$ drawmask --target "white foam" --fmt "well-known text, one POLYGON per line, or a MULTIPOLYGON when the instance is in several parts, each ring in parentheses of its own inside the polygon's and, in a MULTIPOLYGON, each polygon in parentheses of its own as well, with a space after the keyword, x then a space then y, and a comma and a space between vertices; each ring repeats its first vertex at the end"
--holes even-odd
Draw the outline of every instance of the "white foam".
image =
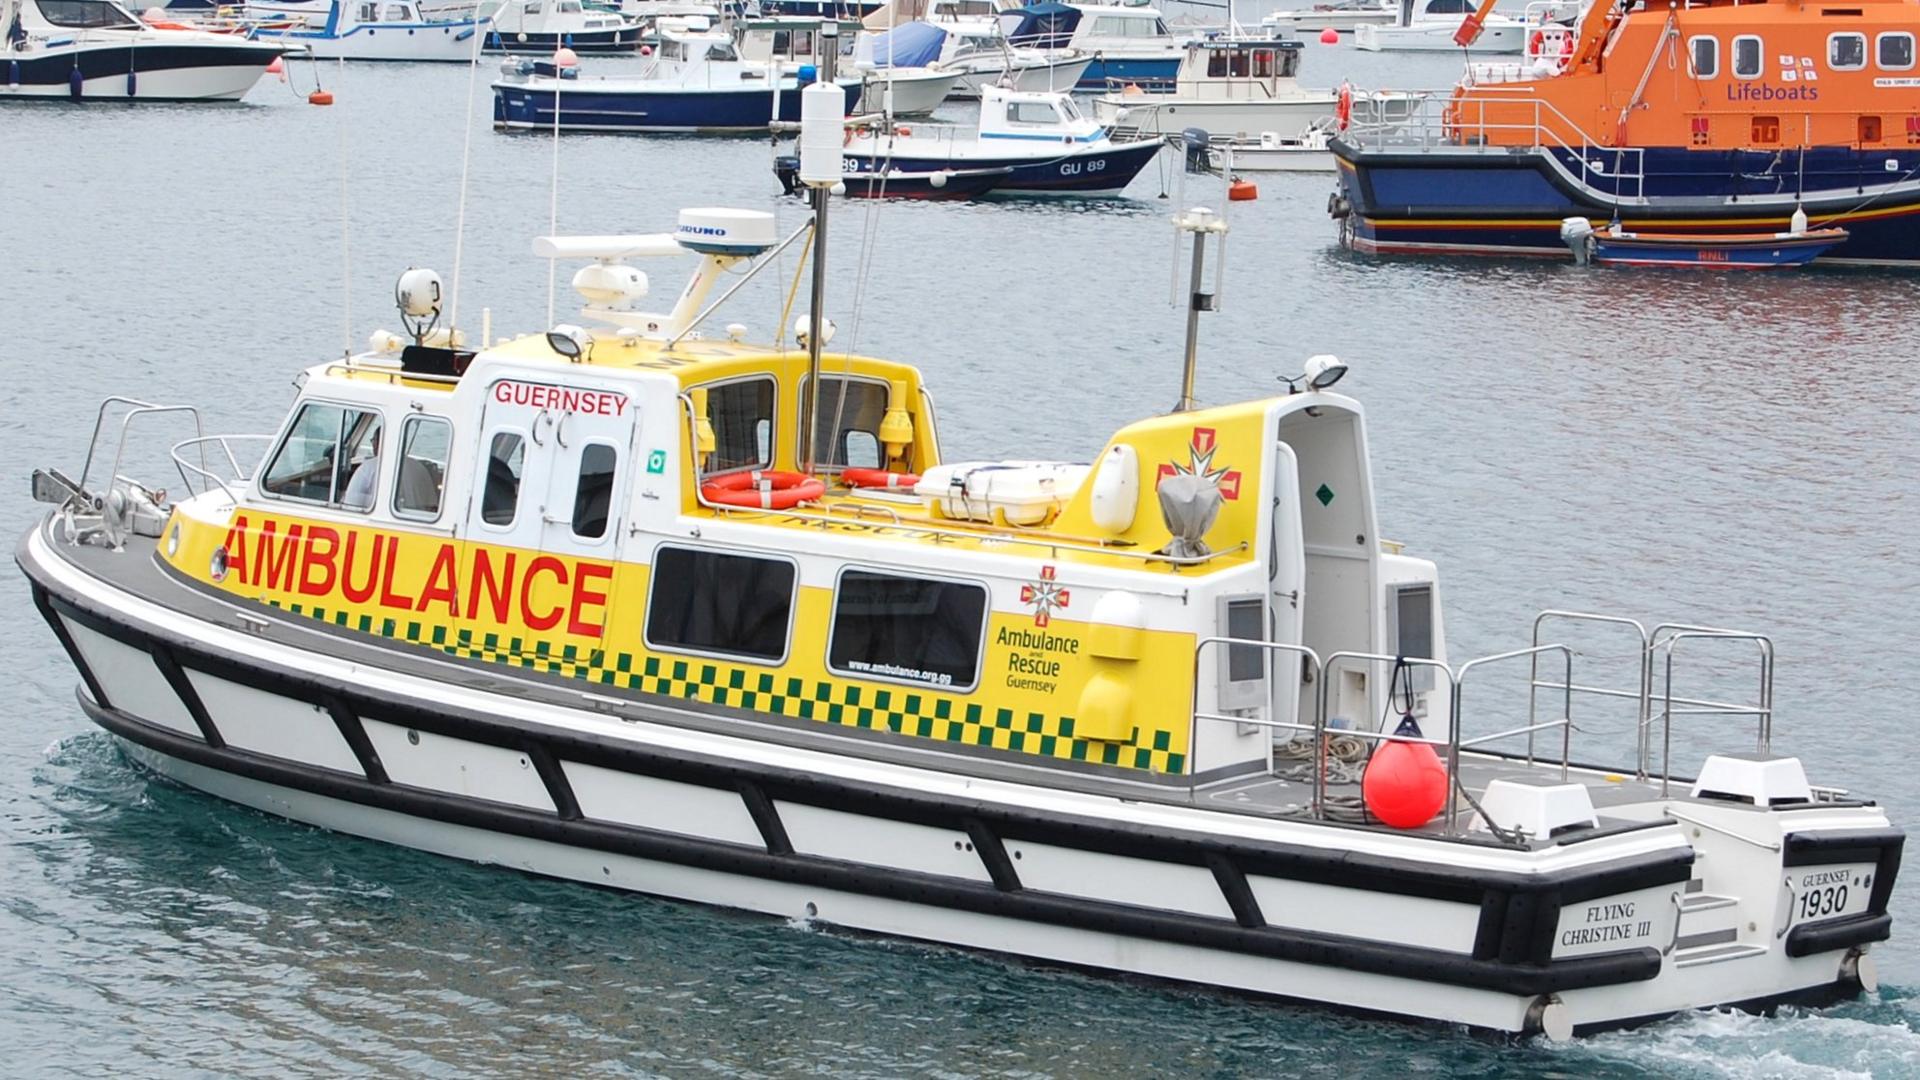
POLYGON ((1889 1013, 1885 1022, 1799 1009, 1784 1009, 1772 1018, 1728 1011, 1697 1012, 1634 1031, 1608 1033, 1555 1048, 1569 1057, 1591 1057, 1640 1065, 1662 1076, 1708 1077, 1717 1080, 1870 1080, 1887 1077, 1920 1075, 1920 1035, 1903 1015, 1905 1002, 1888 1007, 1870 998, 1858 1006, 1889 1013))

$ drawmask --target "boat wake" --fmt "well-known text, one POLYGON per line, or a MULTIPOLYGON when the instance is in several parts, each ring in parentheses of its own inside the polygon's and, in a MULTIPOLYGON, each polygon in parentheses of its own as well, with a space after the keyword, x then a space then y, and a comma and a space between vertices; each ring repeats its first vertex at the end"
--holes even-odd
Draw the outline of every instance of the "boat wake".
POLYGON ((1784 1009, 1772 1017, 1725 1011, 1692 1013, 1639 1030, 1609 1033, 1555 1049, 1570 1065, 1574 1059, 1639 1066, 1658 1076, 1741 1080, 1862 1080, 1903 1075, 1920 1075, 1920 1031, 1915 1030, 1915 1011, 1920 1002, 1912 989, 1890 987, 1855 1004, 1827 1010, 1784 1009))

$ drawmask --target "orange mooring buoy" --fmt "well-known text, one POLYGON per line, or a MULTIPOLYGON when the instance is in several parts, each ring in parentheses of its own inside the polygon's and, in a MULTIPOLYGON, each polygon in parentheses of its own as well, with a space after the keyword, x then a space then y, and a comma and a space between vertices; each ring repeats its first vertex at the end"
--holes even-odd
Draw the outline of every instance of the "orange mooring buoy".
POLYGON ((334 102, 334 94, 323 90, 316 90, 308 95, 308 100, 310 104, 318 106, 331 106, 334 102))
POLYGON ((284 73, 285 67, 282 57, 276 55, 265 69, 268 74, 280 75, 284 73))
MULTIPOLYGON (((1362 793, 1365 806, 1375 818, 1395 829, 1414 829, 1426 824, 1443 808, 1447 796, 1448 776, 1446 767, 1429 744, 1401 739, 1390 739, 1375 749, 1362 776, 1362 793)), ((1411 715, 1404 717, 1395 734, 1419 739, 1422 733, 1411 715)))
POLYGON ((1230 180, 1228 188, 1228 197, 1230 201, 1249 201, 1258 199, 1258 188, 1253 182, 1237 178, 1230 180))

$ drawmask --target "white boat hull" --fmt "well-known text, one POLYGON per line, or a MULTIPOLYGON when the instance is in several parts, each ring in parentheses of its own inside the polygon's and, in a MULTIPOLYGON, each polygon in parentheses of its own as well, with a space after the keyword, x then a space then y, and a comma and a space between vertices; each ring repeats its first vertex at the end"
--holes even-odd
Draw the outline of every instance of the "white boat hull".
POLYGON ((892 98, 890 113, 898 117, 916 117, 929 115, 953 92, 961 78, 960 73, 921 68, 896 71, 890 78, 884 69, 866 72, 862 98, 857 107, 862 112, 887 112, 888 97, 892 98))
POLYGON ((1253 145, 1244 147, 1232 147, 1223 151, 1224 169, 1231 175, 1246 173, 1332 173, 1338 168, 1332 153, 1326 149, 1301 146, 1267 147, 1253 145))
MULTIPOLYGON (((1453 39, 1461 24, 1450 20, 1436 23, 1417 23, 1410 26, 1364 25, 1357 28, 1354 37, 1354 47, 1366 51, 1458 51, 1462 48, 1453 39)), ((1470 51, 1476 54, 1501 54, 1522 52, 1525 26, 1516 20, 1489 20, 1470 51)))
POLYGON ((74 98, 73 72, 82 73, 78 97, 83 100, 232 102, 241 100, 264 76, 268 63, 282 51, 278 45, 256 43, 233 37, 188 31, 149 31, 121 32, 109 41, 84 36, 71 44, 50 46, 36 44, 24 50, 9 50, 0 56, 0 100, 11 98, 68 99, 74 98))
POLYGON ((365 61, 466 63, 474 59, 476 51, 474 38, 485 32, 481 23, 413 26, 359 26, 338 37, 320 35, 309 32, 259 33, 261 39, 282 41, 290 48, 301 48, 316 59, 365 61))
MULTIPOLYGON (((1013 89, 1020 92, 1070 91, 1080 82, 1092 61, 1092 57, 1076 57, 1041 63, 1015 63, 1012 69, 1013 89)), ((950 97, 976 99, 981 96, 982 87, 999 82, 1009 69, 1002 63, 988 61, 977 67, 963 61, 965 66, 950 97)))
MULTIPOLYGON (((610 713, 607 698, 509 674, 476 682, 465 665, 367 662, 321 626, 265 619, 261 630, 195 616, 120 589, 63 559, 45 530, 35 529, 19 551, 40 608, 74 658, 86 685, 81 705, 143 764, 204 792, 293 820, 435 853, 583 882, 935 942, 1509 1032, 1607 1026, 1697 1007, 1851 990, 1860 934, 1795 957, 1763 931, 1754 945, 1677 948, 1690 934, 1719 935, 1716 922, 1688 926, 1687 877, 1699 847, 1724 881, 1752 881, 1752 893, 1697 917, 1754 919, 1773 929, 1781 853, 1662 820, 1547 848, 1515 848, 1364 830, 949 771, 936 763, 858 756, 710 724, 670 706, 610 713), (1600 910, 1626 909, 1641 947, 1594 951, 1589 927, 1600 910)), ((1789 814, 1694 803, 1692 813, 1725 813, 1839 863, 1871 843, 1897 860, 1899 838, 1874 806, 1799 807, 1789 814)))

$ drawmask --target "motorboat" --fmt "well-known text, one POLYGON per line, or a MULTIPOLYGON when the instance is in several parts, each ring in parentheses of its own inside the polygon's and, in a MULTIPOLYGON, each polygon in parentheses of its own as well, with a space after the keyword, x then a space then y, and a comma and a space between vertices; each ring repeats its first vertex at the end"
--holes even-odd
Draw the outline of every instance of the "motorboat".
POLYGON ((475 54, 473 38, 488 27, 485 19, 470 17, 437 17, 424 14, 417 0, 329 0, 323 20, 317 26, 306 21, 276 27, 271 24, 256 26, 251 33, 257 39, 282 41, 320 59, 470 62, 475 54))
POLYGON ((151 26, 114 0, 0 0, 0 25, 6 37, 4 79, 0 81, 0 98, 203 102, 241 100, 285 50, 280 43, 249 40, 242 36, 185 28, 151 26))
MULTIPOLYGON (((773 122, 799 122, 801 72, 785 72, 741 60, 729 34, 709 32, 666 35, 638 75, 582 75, 579 69, 524 57, 504 61, 499 79, 492 83, 495 128, 505 130, 542 130, 655 133, 766 133, 773 122)), ((851 109, 862 93, 862 81, 857 75, 839 80, 847 95, 846 110, 851 109)))
POLYGON ((1362 24, 1389 24, 1398 21, 1400 8, 1399 0, 1331 0, 1308 7, 1295 8, 1268 13, 1260 20, 1259 28, 1262 33, 1280 36, 1319 32, 1328 29, 1349 34, 1362 24))
POLYGON ((1843 228, 1810 229, 1803 219, 1784 232, 1752 234, 1673 231, 1630 231, 1615 222, 1597 228, 1586 218, 1570 218, 1562 223, 1561 235, 1581 265, 1750 270, 1763 270, 1802 267, 1845 242, 1850 234, 1843 228))
POLYGON ((1077 86, 1084 90, 1105 90, 1111 85, 1132 85, 1150 92, 1171 90, 1184 54, 1181 45, 1157 10, 1147 6, 1116 6, 1068 4, 1048 1, 1004 12, 1000 17, 1002 29, 1010 44, 1046 50, 1072 50, 1094 57, 1077 86))
POLYGON ((737 20, 733 26, 741 58, 754 64, 777 65, 787 73, 822 64, 821 48, 834 48, 837 59, 852 61, 843 69, 860 76, 865 84, 858 110, 865 112, 886 112, 899 117, 920 117, 932 113, 956 87, 959 73, 926 66, 938 54, 938 46, 907 45, 888 35, 879 48, 856 19, 835 20, 835 35, 820 34, 825 19, 794 16, 766 16, 737 20))
POLYGON ((896 0, 862 20, 865 30, 872 33, 903 31, 916 23, 925 23, 942 31, 940 54, 931 65, 961 75, 950 97, 978 99, 982 85, 993 84, 1024 91, 1072 90, 1081 82, 1094 57, 1070 48, 1036 48, 1011 45, 1003 32, 994 0, 896 0))
POLYGON ((550 55, 563 46, 581 54, 631 52, 640 49, 647 24, 641 17, 603 8, 586 6, 581 0, 481 0, 473 10, 473 17, 492 24, 482 46, 487 53, 512 53, 550 55))
POLYGON ((1469 66, 1454 86, 1431 93, 1413 120, 1393 131, 1351 130, 1334 139, 1341 185, 1328 206, 1342 244, 1362 252, 1565 256, 1558 229, 1568 217, 1611 222, 1634 234, 1769 235, 1789 231, 1798 212, 1816 229, 1840 228, 1848 235, 1820 263, 1920 266, 1920 120, 1920 85, 1909 73, 1909 38, 1920 40, 1920 3, 1870 0, 1858 27, 1839 25, 1825 9, 1718 1, 1684 8, 1590 4, 1574 19, 1529 30, 1530 62, 1469 66))
POLYGON ((1167 142, 1185 155, 1189 171, 1211 173, 1231 178, 1246 173, 1332 173, 1337 166, 1329 144, 1337 129, 1329 119, 1315 124, 1302 133, 1290 136, 1272 130, 1250 135, 1215 136, 1199 128, 1166 137, 1167 142))
MULTIPOLYGON (((1515 649, 1469 660, 1450 649, 1437 563, 1381 536, 1367 407, 1339 387, 1346 364, 1313 356, 1276 396, 1203 405, 1199 366, 1205 263, 1226 225, 1205 209, 1177 216, 1175 240, 1194 247, 1184 366, 1173 408, 1089 437, 1081 460, 945 459, 931 388, 912 364, 831 349, 824 257, 844 93, 816 83, 800 137, 814 217, 782 238, 770 212, 690 208, 668 234, 537 237, 528 292, 565 261, 583 307, 565 323, 473 343, 443 319, 441 281, 417 267, 395 286, 401 328, 300 372, 285 414, 256 436, 208 434, 196 406, 107 400, 73 469, 37 468, 31 490, 50 507, 15 549, 36 609, 76 668, 77 706, 140 766, 230 802, 328 830, 530 873, 841 928, 1415 1020, 1563 1039, 1696 1009, 1856 996, 1873 990, 1905 837, 1881 804, 1821 783, 1775 739, 1774 644, 1767 635, 1561 610, 1541 613, 1515 649), (761 273, 765 292, 794 295, 811 271, 813 303, 795 327, 758 344, 730 298, 761 273), (650 302, 649 273, 688 259, 697 265, 667 306, 650 302), (181 487, 135 466, 166 425, 181 487), (1751 690, 1717 695, 1702 674, 1750 658, 1751 690), (1612 753, 1595 727, 1605 705, 1632 714, 1612 753), (1626 655, 1617 686, 1591 651, 1626 655), (1501 667, 1524 684, 1503 695, 1484 673, 1501 667)), ((1029 388, 1017 349, 971 376, 1029 388)), ((980 355, 1005 350, 982 321, 980 355)))
POLYGON ((984 88, 977 127, 921 123, 906 128, 886 124, 851 129, 842 152, 848 175, 886 172, 931 173, 947 170, 1012 168, 1012 173, 992 188, 993 194, 1064 195, 1118 195, 1163 147, 1159 140, 1115 141, 1099 123, 1083 114, 1069 94, 1058 92, 1021 92, 990 85, 984 88))
MULTIPOLYGON (((1390 23, 1363 23, 1354 28, 1354 42, 1356 48, 1366 51, 1457 51, 1461 49, 1455 38, 1462 26, 1476 10, 1475 0, 1398 0, 1398 18, 1390 23)), ((1480 54, 1520 53, 1525 43, 1526 24, 1524 20, 1495 12, 1486 16, 1472 50, 1480 54)))
POLYGON ((1297 138, 1322 121, 1341 116, 1346 123, 1394 124, 1411 115, 1414 95, 1381 91, 1357 93, 1349 88, 1310 89, 1301 87, 1297 78, 1303 49, 1299 42, 1228 34, 1214 34, 1187 42, 1174 87, 1168 93, 1150 94, 1133 85, 1116 86, 1093 101, 1094 117, 1122 137, 1160 137, 1197 127, 1226 137, 1254 137, 1269 131, 1283 138, 1297 138))

